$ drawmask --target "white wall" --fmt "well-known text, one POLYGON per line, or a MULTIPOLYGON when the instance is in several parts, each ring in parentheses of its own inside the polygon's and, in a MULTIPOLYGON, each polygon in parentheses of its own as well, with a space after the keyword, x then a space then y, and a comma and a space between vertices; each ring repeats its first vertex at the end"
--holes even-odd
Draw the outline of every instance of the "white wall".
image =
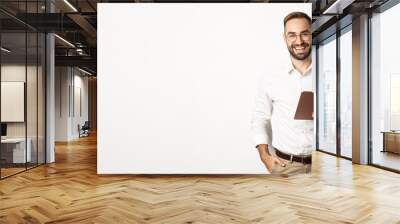
POLYGON ((272 75, 277 67, 289 60, 286 47, 283 41, 283 19, 289 12, 298 11, 311 12, 311 4, 203 4, 98 4, 98 173, 105 174, 129 173, 133 174, 148 173, 201 173, 205 174, 226 173, 267 173, 253 144, 250 129, 250 123, 258 83, 260 76, 272 75))
POLYGON ((68 99, 69 101, 68 88, 68 84, 70 83, 69 78, 68 71, 68 67, 56 67, 55 70, 55 141, 68 141, 68 118, 69 114, 68 110, 69 106, 68 99))
POLYGON ((67 141, 79 138, 78 128, 78 124, 83 125, 84 122, 88 120, 88 78, 81 72, 75 68, 71 67, 56 67, 55 94, 55 133, 55 141, 67 141), (82 105, 82 111, 80 114, 77 105, 82 105), (81 97, 77 97, 79 89, 81 97))
POLYGON ((83 125, 85 121, 88 121, 88 77, 86 76, 81 76, 84 74, 79 71, 80 70, 75 70, 74 81, 73 85, 74 87, 74 103, 73 101, 74 107, 72 108, 73 114, 71 122, 72 130, 71 130, 73 138, 75 138, 79 137, 79 133, 77 128, 78 124, 83 125))

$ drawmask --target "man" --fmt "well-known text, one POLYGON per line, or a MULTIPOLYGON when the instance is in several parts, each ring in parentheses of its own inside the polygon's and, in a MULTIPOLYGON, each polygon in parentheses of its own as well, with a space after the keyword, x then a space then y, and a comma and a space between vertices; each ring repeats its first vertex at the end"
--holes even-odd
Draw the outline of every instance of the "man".
POLYGON ((294 118, 301 92, 306 91, 313 91, 313 82, 311 72, 311 50, 312 46, 311 19, 307 14, 300 12, 294 12, 287 15, 284 20, 284 33, 283 37, 286 43, 290 56, 290 61, 287 67, 281 69, 275 74, 271 74, 262 82, 257 95, 255 108, 252 121, 252 128, 254 135, 255 146, 258 150, 261 160, 264 164, 270 173, 286 176, 298 173, 309 173, 311 169, 311 154, 313 150, 313 121, 309 120, 295 120, 294 118), (272 134, 272 146, 276 149, 270 152, 271 146, 267 143, 271 140, 268 134, 267 129, 269 123, 271 124, 272 134))

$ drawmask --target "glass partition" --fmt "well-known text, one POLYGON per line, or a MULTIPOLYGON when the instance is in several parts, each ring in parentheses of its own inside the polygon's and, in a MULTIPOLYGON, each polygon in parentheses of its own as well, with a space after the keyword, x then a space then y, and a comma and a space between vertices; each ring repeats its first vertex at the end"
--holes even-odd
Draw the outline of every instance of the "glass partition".
MULTIPOLYGON (((30 162, 27 163, 27 167, 29 168, 37 166, 39 162, 39 109, 40 105, 39 102, 39 76, 42 71, 41 66, 41 54, 44 53, 41 48, 44 36, 40 34, 37 30, 27 27, 26 31, 27 39, 27 97, 26 101, 27 107, 27 142, 29 146, 27 149, 28 150, 30 146, 31 156, 30 162)), ((27 2, 26 12, 31 13, 42 13, 43 9, 42 7, 44 4, 37 1, 27 2)), ((33 24, 37 24, 38 17, 34 17, 30 20, 33 24)))
POLYGON ((26 168, 26 162, 31 162, 31 152, 28 143, 28 149, 27 151, 26 130, 26 107, 25 102, 26 96, 27 64, 26 66, 27 55, 26 40, 26 32, 12 33, 2 33, 1 35, 1 83, 1 123, 2 129, 1 146, 1 176, 6 177, 25 170, 26 168))
POLYGON ((37 49, 38 41, 38 36, 36 32, 28 32, 27 35, 27 79, 26 83, 27 93, 26 103, 27 105, 26 109, 27 113, 27 150, 31 152, 29 154, 30 158, 27 164, 28 169, 37 165, 37 161, 38 153, 37 155, 38 143, 37 138, 38 126, 37 121, 38 123, 38 106, 37 108, 38 102, 37 103, 38 93, 37 83, 38 77, 38 47, 37 49))
POLYGON ((45 74, 46 56, 45 47, 46 43, 45 34, 41 33, 38 33, 38 62, 37 67, 38 71, 37 82, 37 103, 38 101, 37 110, 37 126, 38 130, 37 137, 37 144, 38 150, 37 161, 39 165, 45 163, 46 158, 45 147, 46 147, 45 142, 45 104, 46 95, 45 97, 46 90, 45 92, 46 85, 45 82, 46 81, 45 74))
MULTIPOLYGON (((37 166, 37 165, 45 163, 45 66, 46 55, 45 48, 46 43, 45 34, 23 22, 19 21, 7 14, 0 12, 0 45, 1 49, 0 60, 0 79, 1 83, 0 88, 1 96, 0 100, 1 104, 0 108, 1 128, 0 161, 0 177, 1 179, 37 166)), ((44 1, 1 1, 0 7, 14 8, 16 13, 44 13, 44 1)))
POLYGON ((318 123, 318 149, 327 152, 336 154, 336 92, 336 36, 334 35, 319 45, 317 54, 318 60, 318 123))

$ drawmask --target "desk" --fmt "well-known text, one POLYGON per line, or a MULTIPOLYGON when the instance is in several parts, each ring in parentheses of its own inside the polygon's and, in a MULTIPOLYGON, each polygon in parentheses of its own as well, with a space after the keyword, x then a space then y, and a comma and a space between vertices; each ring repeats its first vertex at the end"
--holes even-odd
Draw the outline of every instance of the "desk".
POLYGON ((30 138, 26 138, 28 143, 25 152, 25 138, 8 138, 4 139, 1 139, 2 150, 1 154, 2 158, 3 159, 8 163, 20 163, 31 162, 31 146, 32 142, 30 138))
POLYGON ((390 152, 398 154, 400 154, 400 131, 393 132, 391 131, 384 131, 380 132, 383 133, 383 148, 382 152, 390 152))

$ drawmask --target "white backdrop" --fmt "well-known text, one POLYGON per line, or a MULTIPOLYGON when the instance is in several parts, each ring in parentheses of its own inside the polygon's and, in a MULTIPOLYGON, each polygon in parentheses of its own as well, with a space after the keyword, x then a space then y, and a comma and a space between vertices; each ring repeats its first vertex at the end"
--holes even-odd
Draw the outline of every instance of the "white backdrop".
POLYGON ((2 81, 1 84, 1 122, 25 122, 24 115, 25 87, 25 82, 12 82, 2 81))
POLYGON ((259 77, 273 73, 276 66, 289 60, 286 47, 283 40, 283 18, 292 11, 301 11, 311 14, 311 4, 216 3, 156 4, 107 4, 98 4, 98 173, 103 174, 255 174, 267 172, 254 147, 250 130, 250 123, 259 77))

